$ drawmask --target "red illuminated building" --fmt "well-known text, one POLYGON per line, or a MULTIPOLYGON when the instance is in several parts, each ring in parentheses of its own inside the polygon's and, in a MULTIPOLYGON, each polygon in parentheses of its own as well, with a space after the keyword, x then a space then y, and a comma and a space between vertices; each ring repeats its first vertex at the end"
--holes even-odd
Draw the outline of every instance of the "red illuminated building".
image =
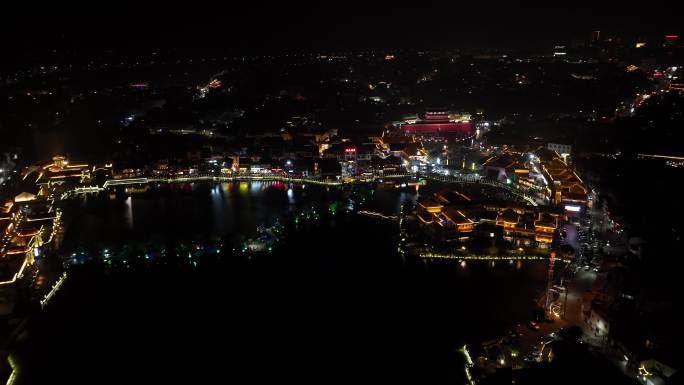
POLYGON ((404 134, 411 135, 440 135, 444 134, 465 137, 473 134, 473 124, 468 121, 455 121, 451 119, 447 111, 437 110, 432 110, 426 112, 422 118, 414 123, 406 123, 401 126, 404 134))
POLYGON ((663 42, 664 47, 678 47, 679 45, 679 35, 671 34, 667 35, 665 35, 664 40, 664 44, 663 42))

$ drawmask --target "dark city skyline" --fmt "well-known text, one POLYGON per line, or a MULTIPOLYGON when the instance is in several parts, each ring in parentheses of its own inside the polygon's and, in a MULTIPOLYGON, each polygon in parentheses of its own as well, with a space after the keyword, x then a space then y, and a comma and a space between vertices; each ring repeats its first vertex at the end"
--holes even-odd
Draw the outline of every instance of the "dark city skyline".
POLYGON ((673 10, 674 2, 657 3, 657 16, 646 16, 646 4, 635 6, 619 2, 602 3, 595 7, 531 7, 523 2, 485 5, 432 1, 410 6, 385 2, 365 4, 354 2, 333 6, 306 2, 296 3, 218 4, 179 6, 165 6, 156 2, 145 4, 105 3, 96 11, 74 5, 55 7, 54 12, 38 13, 20 10, 2 26, 6 45, 36 45, 42 48, 52 45, 83 49, 170 48, 189 49, 193 47, 222 49, 231 48, 264 53, 270 50, 305 49, 415 48, 419 49, 472 47, 483 48, 538 48, 549 44, 589 38, 593 30, 601 30, 608 36, 625 39, 634 39, 638 37, 657 38, 665 34, 681 32, 681 19, 673 10))

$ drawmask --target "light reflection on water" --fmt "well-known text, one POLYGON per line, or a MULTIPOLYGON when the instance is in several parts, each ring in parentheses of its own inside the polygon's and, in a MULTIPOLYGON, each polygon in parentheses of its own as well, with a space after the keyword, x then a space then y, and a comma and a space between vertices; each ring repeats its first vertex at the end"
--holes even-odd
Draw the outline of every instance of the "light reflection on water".
MULTIPOLYGON (((394 341, 399 336, 409 340, 424 341, 429 337, 436 347, 432 351, 452 350, 461 339, 487 339, 502 335, 510 327, 530 314, 538 288, 543 288, 546 270, 543 262, 490 263, 479 261, 407 261, 394 254, 396 226, 354 214, 336 216, 334 225, 323 222, 301 227, 285 250, 270 259, 249 261, 244 266, 230 263, 210 291, 200 284, 163 287, 182 298, 209 297, 222 304, 226 296, 233 295, 247 303, 264 303, 264 298, 275 298, 270 306, 275 309, 283 302, 296 300, 293 313, 297 324, 307 325, 298 334, 306 337, 310 327, 306 322, 321 315, 317 309, 324 305, 331 309, 331 320, 339 320, 336 312, 383 325, 368 330, 352 325, 351 330, 359 335, 359 339, 325 340, 324 346, 336 350, 340 344, 364 348, 397 319, 402 319, 401 333, 386 332, 387 341, 394 341), (236 290, 224 290, 231 280, 224 277, 232 271, 236 290), (244 287, 257 287, 265 293, 262 298, 257 290, 243 290, 244 287), (253 269, 254 276, 241 275, 253 269)), ((84 202, 79 215, 74 216, 68 235, 85 244, 99 242, 111 243, 140 239, 146 241, 153 236, 177 240, 200 234, 223 235, 250 231, 291 210, 301 210, 313 205, 325 211, 332 200, 343 201, 349 196, 338 189, 290 184, 270 184, 266 182, 161 186, 146 193, 109 200, 105 195, 84 202)), ((114 328, 113 314, 128 314, 131 303, 148 310, 149 299, 158 285, 140 273, 140 283, 126 297, 124 308, 116 308, 102 317, 101 323, 114 328)), ((413 190, 390 189, 376 189, 367 203, 371 209, 394 215, 405 201, 416 199, 413 190)), ((218 330, 228 333, 264 333, 247 321, 242 328, 206 327, 206 318, 199 317, 189 334, 194 336, 197 330, 211 331, 213 339, 218 330)), ((255 315, 256 320, 268 320, 269 328, 279 326, 271 312, 255 315)), ((425 345, 409 346, 398 355, 413 358, 412 352, 422 352, 425 345)), ((71 298, 87 295, 90 291, 79 288, 71 298)), ((183 330, 188 325, 170 322, 174 330, 183 330)), ((143 312, 141 320, 152 323, 155 318, 143 312)), ((391 345, 387 350, 377 350, 385 355, 398 351, 391 345)), ((252 314, 253 309, 245 304, 240 314, 252 314)), ((308 335, 311 340, 337 333, 308 335)), ((174 299, 169 311, 176 315, 177 307, 174 299)), ((200 275, 196 282, 215 282, 200 275)), ((349 322, 340 323, 349 330, 349 322)), ((121 292, 113 290, 117 298, 121 292)), ((80 325, 75 317, 73 325, 80 325)))
POLYGON ((133 206, 131 195, 126 199, 125 204, 125 215, 127 226, 131 231, 134 227, 133 206))

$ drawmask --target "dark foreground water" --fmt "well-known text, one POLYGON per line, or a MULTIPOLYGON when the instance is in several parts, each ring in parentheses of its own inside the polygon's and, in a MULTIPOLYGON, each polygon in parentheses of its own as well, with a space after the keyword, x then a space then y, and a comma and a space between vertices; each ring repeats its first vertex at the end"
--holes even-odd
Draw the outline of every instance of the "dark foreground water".
MULTIPOLYGON (((85 383, 110 384, 145 383, 321 383, 340 382, 463 383, 463 361, 457 350, 465 342, 473 343, 505 333, 508 328, 530 316, 536 296, 543 287, 545 268, 543 263, 508 264, 470 263, 464 268, 453 262, 427 263, 412 259, 403 260, 396 252, 396 224, 353 214, 339 213, 292 227, 285 242, 272 254, 248 258, 237 254, 205 259, 195 266, 159 263, 126 269, 112 269, 94 261, 72 267, 66 284, 46 310, 32 320, 27 337, 19 344, 16 354, 22 366, 23 384, 85 383)), ((63 247, 70 250, 93 245, 98 248, 123 242, 165 238, 234 237, 241 233, 252 233, 258 225, 288 216, 314 202, 322 206, 351 195, 334 189, 254 183, 163 187, 131 199, 100 197, 79 203, 78 215, 72 217, 63 247)), ((380 189, 370 196, 365 204, 390 214, 414 194, 380 189)))

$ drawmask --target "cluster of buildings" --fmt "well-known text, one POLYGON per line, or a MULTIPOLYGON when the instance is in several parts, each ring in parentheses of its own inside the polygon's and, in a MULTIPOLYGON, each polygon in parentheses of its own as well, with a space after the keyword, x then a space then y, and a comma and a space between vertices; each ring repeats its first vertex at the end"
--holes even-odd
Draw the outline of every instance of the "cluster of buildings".
POLYGON ((26 167, 20 175, 22 181, 16 184, 14 196, 3 200, 0 209, 0 314, 11 314, 22 291, 30 290, 35 283, 39 270, 36 265, 36 257, 41 255, 44 246, 50 244, 60 231, 61 211, 53 204, 62 192, 75 187, 92 186, 100 174, 103 179, 111 175, 111 164, 98 167, 84 163, 72 162, 61 156, 55 156, 52 161, 39 163, 26 167))
MULTIPOLYGON (((433 243, 479 244, 477 240, 490 239, 496 243, 501 241, 511 249, 549 249, 557 238, 560 229, 565 221, 574 220, 592 203, 587 187, 569 162, 570 147, 562 144, 551 144, 547 146, 518 148, 510 146, 495 150, 480 162, 479 172, 484 181, 497 181, 501 187, 506 187, 524 194, 535 204, 524 204, 510 197, 496 196, 483 190, 471 192, 446 189, 429 196, 418 198, 416 216, 426 234, 430 234, 433 243), (556 150, 567 151, 560 155, 556 150)), ((486 247, 492 242, 479 243, 486 247)))
POLYGON ((114 172, 114 178, 132 178, 148 176, 167 177, 201 175, 254 175, 265 174, 298 177, 316 177, 328 179, 353 178, 368 175, 396 174, 425 168, 428 160, 428 154, 422 142, 411 135, 406 135, 400 132, 373 132, 364 134, 340 135, 336 129, 311 128, 306 130, 284 129, 277 134, 270 133, 240 138, 236 138, 221 144, 205 145, 201 149, 189 151, 174 157, 156 160, 147 165, 132 165, 124 166, 114 172))
POLYGON ((542 171, 548 183, 546 190, 551 197, 552 204, 562 205, 566 212, 573 213, 579 212, 589 203, 588 196, 588 190, 582 179, 578 176, 574 169, 565 162, 555 151, 548 150, 540 153, 539 157, 542 171))
POLYGON ((512 202, 500 202, 481 197, 469 196, 462 192, 450 189, 437 192, 431 196, 419 198, 417 202, 416 216, 424 230, 442 242, 455 242, 463 244, 476 239, 492 239, 505 242, 512 248, 517 249, 521 247, 540 249, 548 249, 553 241, 559 228, 560 214, 552 209, 542 206, 530 207, 516 204, 512 202))
POLYGON ((568 161, 571 149, 569 145, 551 144, 546 147, 520 149, 512 147, 506 148, 500 153, 490 157, 482 163, 483 171, 486 177, 505 183, 513 185, 535 196, 540 204, 559 206, 564 210, 564 214, 571 217, 576 216, 585 208, 591 205, 590 192, 585 184, 568 161), (556 150, 567 151, 567 153, 560 153, 556 150))

